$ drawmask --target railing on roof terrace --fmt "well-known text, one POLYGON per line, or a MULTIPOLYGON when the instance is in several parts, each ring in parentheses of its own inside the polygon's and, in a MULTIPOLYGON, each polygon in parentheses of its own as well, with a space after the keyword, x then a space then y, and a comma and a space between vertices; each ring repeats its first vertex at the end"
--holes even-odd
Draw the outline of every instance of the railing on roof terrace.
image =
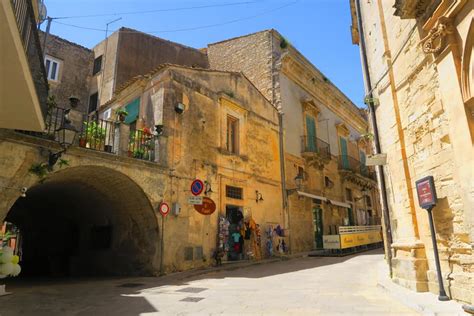
POLYGON ((130 132, 128 125, 122 122, 113 121, 88 117, 84 118, 84 114, 74 110, 56 107, 52 107, 49 111, 46 120, 46 130, 43 132, 37 132, 16 130, 16 131, 27 135, 55 141, 55 131, 63 125, 66 115, 78 132, 77 139, 79 147, 96 151, 100 151, 122 156, 126 156, 137 159, 155 162, 157 157, 155 153, 157 148, 157 137, 147 128, 130 132), (75 121, 70 115, 74 113, 75 121))
POLYGON ((118 149, 116 145, 116 134, 118 131, 116 122, 111 121, 107 120, 89 118, 84 121, 82 126, 82 130, 79 137, 79 146, 81 147, 99 151, 103 151, 111 153, 118 153, 118 149))
POLYGON ((144 160, 153 161, 155 160, 155 142, 156 138, 148 128, 143 130, 135 130, 130 133, 130 138, 128 151, 128 155, 131 157, 144 160))

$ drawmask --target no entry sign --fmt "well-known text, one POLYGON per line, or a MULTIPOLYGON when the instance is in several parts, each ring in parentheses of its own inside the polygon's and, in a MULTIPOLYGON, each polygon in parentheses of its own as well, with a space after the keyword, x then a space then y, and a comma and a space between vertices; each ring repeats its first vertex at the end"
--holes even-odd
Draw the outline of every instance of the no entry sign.
POLYGON ((196 196, 202 193, 203 189, 204 189, 204 185, 203 181, 197 179, 193 181, 191 185, 191 193, 195 196, 196 196))
POLYGON ((163 216, 169 215, 168 214, 170 210, 170 208, 168 204, 164 202, 161 202, 159 206, 159 210, 162 215, 163 216))

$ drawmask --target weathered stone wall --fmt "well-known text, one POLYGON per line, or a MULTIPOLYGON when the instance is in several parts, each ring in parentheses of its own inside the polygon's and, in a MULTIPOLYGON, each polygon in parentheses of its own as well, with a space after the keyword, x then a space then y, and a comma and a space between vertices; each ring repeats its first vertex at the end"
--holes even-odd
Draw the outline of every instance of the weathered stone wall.
POLYGON ((272 50, 273 52, 271 31, 267 30, 244 36, 243 36, 208 45, 207 52, 209 60, 210 68, 214 69, 230 71, 243 72, 256 87, 264 94, 266 98, 273 102, 274 89, 272 85, 272 50))
MULTIPOLYGON (((456 46, 445 47, 443 53, 424 53, 420 42, 429 32, 421 27, 430 17, 418 19, 401 19, 394 15, 392 5, 384 1, 361 2, 363 22, 371 77, 375 94, 380 102, 376 112, 381 140, 382 152, 387 153, 388 163, 385 169, 387 189, 394 243, 394 281, 419 291, 437 291, 436 273, 427 214, 418 205, 416 198, 415 181, 427 175, 434 176, 438 197, 438 204, 433 210, 444 282, 448 292, 453 298, 467 302, 473 302, 473 246, 471 221, 472 215, 472 150, 472 145, 468 124, 472 118, 466 117, 456 67, 456 46), (391 61, 394 67, 387 72, 391 61)), ((466 15, 456 23, 461 25, 466 15)), ((449 41, 448 36, 443 41, 449 41)))
POLYGON ((201 68, 209 68, 209 65, 206 54, 199 50, 166 40, 131 29, 122 27, 111 35, 105 40, 99 43, 93 48, 95 59, 103 54, 103 71, 97 74, 94 78, 90 94, 99 91, 100 105, 104 104, 111 99, 115 91, 128 81, 136 76, 145 75, 162 64, 166 63, 182 65, 201 68))
MULTIPOLYGON (((58 81, 49 81, 50 91, 49 95, 54 96, 58 106, 64 108, 70 108, 69 96, 74 96, 78 97, 80 101, 79 105, 77 109, 83 112, 87 111, 89 99, 89 85, 92 74, 93 56, 93 51, 74 43, 68 41, 52 34, 49 34, 47 39, 46 48, 46 54, 55 58, 61 61, 58 77, 58 81)), ((39 32, 40 40, 43 44, 45 34, 44 32, 39 32)))
MULTIPOLYGON (((135 82, 119 93, 115 102, 109 106, 114 109, 141 95, 140 120, 140 127, 152 127, 157 124, 158 112, 162 113, 163 133, 160 137, 160 162, 169 168, 171 176, 169 182, 171 187, 164 199, 171 205, 179 204, 181 210, 178 215, 169 215, 165 221, 165 249, 164 261, 167 272, 206 266, 212 263, 211 257, 216 245, 218 215, 226 216, 226 206, 231 205, 241 207, 244 215, 251 216, 261 227, 262 242, 260 252, 264 256, 265 230, 268 226, 284 225, 283 221, 278 142, 278 120, 277 111, 247 79, 240 74, 236 73, 168 66, 152 75, 150 80, 135 82), (216 203, 217 211, 211 215, 205 216, 195 211, 194 207, 188 203, 191 182, 197 178, 207 181, 212 187, 212 192, 207 195, 216 203), (228 152, 226 148, 226 121, 228 113, 240 120, 239 130, 240 146, 238 155, 228 152), (243 188, 243 200, 226 197, 226 185, 243 188), (179 102, 185 105, 185 111, 179 115, 174 108, 179 102), (193 258, 185 261, 185 251, 194 250, 193 258), (263 201, 256 201, 256 190, 262 194, 263 201), (197 249, 203 249, 203 257, 197 256, 197 249)), ((245 240, 245 249, 249 250, 249 241, 245 240)))

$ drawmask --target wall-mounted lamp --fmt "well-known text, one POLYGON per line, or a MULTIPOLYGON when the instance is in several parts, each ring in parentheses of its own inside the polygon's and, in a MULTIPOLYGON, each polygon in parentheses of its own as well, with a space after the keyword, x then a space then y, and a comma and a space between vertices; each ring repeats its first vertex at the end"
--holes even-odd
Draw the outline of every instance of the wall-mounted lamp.
POLYGON ((204 181, 205 187, 204 193, 206 196, 211 193, 213 193, 211 185, 211 183, 207 181, 204 181))
POLYGON ((76 96, 73 95, 69 97, 70 104, 71 108, 75 108, 79 105, 80 99, 76 96))
POLYGON ((20 197, 26 198, 24 197, 26 197, 26 193, 28 189, 27 187, 20 187, 22 188, 14 187, 9 187, 3 186, 0 188, 15 190, 19 190, 21 194, 20 193, 20 197))
POLYGON ((185 105, 182 103, 177 103, 175 107, 175 109, 176 113, 181 114, 183 113, 185 109, 185 105))
POLYGON ((51 170, 57 161, 67 149, 69 147, 74 143, 76 136, 78 132, 74 126, 70 124, 71 122, 68 117, 70 109, 66 109, 62 125, 55 131, 55 139, 64 150, 54 153, 50 150, 49 154, 48 162, 48 166, 51 170))
POLYGON ((258 191, 258 190, 254 191, 256 192, 256 203, 263 202, 264 200, 262 195, 263 194, 258 191))
POLYGON ((304 179, 302 174, 298 174, 294 179, 296 186, 296 188, 291 189, 287 189, 287 195, 289 195, 299 190, 301 190, 302 184, 304 179))
POLYGON ((162 135, 164 126, 161 124, 157 124, 159 125, 155 125, 155 131, 157 135, 162 135))

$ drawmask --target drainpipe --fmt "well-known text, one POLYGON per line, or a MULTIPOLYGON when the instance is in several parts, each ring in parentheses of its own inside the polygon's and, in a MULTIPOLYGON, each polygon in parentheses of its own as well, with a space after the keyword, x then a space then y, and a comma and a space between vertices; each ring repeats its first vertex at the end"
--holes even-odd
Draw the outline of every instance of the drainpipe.
POLYGON ((280 165, 281 181, 281 185, 283 201, 283 210, 286 212, 287 228, 291 230, 288 236, 288 244, 289 253, 292 254, 291 234, 292 236, 290 221, 290 212, 288 202, 288 195, 286 187, 285 161, 284 150, 284 136, 283 117, 283 113, 278 113, 279 125, 279 145, 280 165))
MULTIPOLYGON (((366 91, 369 92, 367 96, 369 98, 367 104, 368 105, 371 118, 372 128, 374 132, 375 153, 380 155, 381 151, 378 129, 372 91, 372 86, 369 69, 368 68, 368 62, 366 52, 365 39, 361 13, 360 0, 355 0, 356 14, 359 32, 360 46, 360 51, 362 59, 362 64, 366 91)), ((386 186, 383 166, 377 166, 380 176, 380 180, 382 203, 382 210, 384 221, 385 234, 387 239, 386 254, 390 273, 390 277, 392 277, 392 253, 391 249, 392 239, 389 210, 388 209, 388 203, 386 186)))

